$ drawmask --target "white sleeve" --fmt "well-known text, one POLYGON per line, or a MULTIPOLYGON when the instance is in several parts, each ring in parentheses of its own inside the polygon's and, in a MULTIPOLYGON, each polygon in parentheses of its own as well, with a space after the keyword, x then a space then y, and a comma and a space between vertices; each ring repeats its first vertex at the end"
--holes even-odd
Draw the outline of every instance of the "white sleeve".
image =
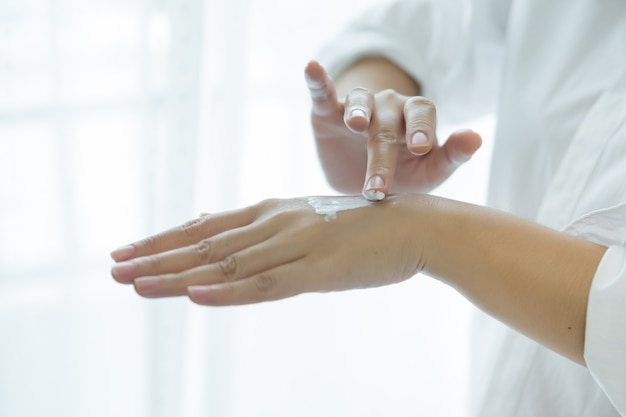
POLYGON ((596 381, 602 388, 620 413, 626 417, 626 246, 613 245, 608 249, 595 275, 589 296, 585 343, 585 359, 590 372, 596 381))
POLYGON ((382 56, 392 61, 419 82, 422 88, 422 94, 430 99, 437 105, 439 113, 445 112, 451 121, 464 120, 494 111, 499 82, 509 8, 509 1, 499 0, 400 0, 383 4, 364 13, 322 49, 318 58, 332 76, 338 75, 349 65, 360 58, 367 56, 382 56))
POLYGON ((591 213, 568 227, 565 231, 583 238, 608 246, 608 249, 600 263, 593 280, 588 300, 584 358, 590 373, 622 416, 626 416, 626 203, 612 208, 591 213))

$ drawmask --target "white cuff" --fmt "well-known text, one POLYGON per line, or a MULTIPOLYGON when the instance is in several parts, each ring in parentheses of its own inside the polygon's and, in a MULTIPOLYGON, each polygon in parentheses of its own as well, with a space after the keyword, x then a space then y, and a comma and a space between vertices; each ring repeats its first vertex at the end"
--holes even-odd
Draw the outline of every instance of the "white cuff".
POLYGON ((611 246, 607 251, 598 268, 591 287, 588 304, 584 356, 589 370, 595 380, 605 393, 622 416, 626 416, 626 246, 611 246))

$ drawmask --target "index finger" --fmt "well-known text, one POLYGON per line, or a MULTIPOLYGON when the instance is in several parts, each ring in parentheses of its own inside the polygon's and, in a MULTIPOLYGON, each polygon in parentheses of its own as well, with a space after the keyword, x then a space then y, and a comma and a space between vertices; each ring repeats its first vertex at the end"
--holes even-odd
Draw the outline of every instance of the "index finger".
POLYGON ((312 100, 312 113, 323 116, 334 114, 338 108, 337 96, 333 81, 328 75, 323 67, 317 61, 310 61, 305 69, 305 77, 310 93, 312 100))
MULTIPOLYGON (((389 194, 394 177, 396 168, 398 150, 403 136, 402 127, 402 116, 394 106, 381 106, 376 109, 369 131, 370 135, 367 146, 367 162, 366 179, 362 194, 367 200, 374 201, 378 201, 384 199, 389 194)), ((380 93, 389 95, 391 93, 380 93)))
POLYGON ((246 226, 253 222, 255 218, 255 213, 252 207, 235 210, 214 215, 206 215, 190 220, 179 226, 121 247, 111 252, 110 256, 116 263, 144 256, 160 253, 197 243, 201 240, 221 233, 225 231, 246 226))

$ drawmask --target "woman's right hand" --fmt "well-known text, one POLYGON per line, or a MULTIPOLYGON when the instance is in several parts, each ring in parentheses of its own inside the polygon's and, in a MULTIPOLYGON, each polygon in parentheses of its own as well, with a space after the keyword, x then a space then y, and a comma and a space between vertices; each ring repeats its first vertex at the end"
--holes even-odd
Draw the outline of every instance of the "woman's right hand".
MULTIPOLYGON (((305 75, 312 99, 312 109, 311 120, 319 156, 328 181, 337 190, 346 193, 361 192, 368 200, 381 200, 391 192, 428 192, 443 182, 481 146, 481 138, 477 133, 467 130, 455 132, 441 146, 436 136, 436 109, 432 102, 422 96, 407 96, 390 89, 372 93, 366 89, 358 86, 349 91, 344 99, 338 99, 335 86, 323 67, 315 61, 310 61, 305 70, 305 75)), ((373 65, 380 65, 383 71, 393 64, 379 60, 373 65)))

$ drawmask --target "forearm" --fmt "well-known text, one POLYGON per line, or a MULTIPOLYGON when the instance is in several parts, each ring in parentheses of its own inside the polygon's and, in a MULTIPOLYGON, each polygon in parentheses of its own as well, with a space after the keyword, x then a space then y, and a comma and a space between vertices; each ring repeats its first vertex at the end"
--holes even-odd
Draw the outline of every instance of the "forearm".
POLYGON ((434 199, 435 209, 423 236, 425 268, 423 272, 438 278, 454 287, 487 313, 559 353, 583 365, 583 358, 587 299, 592 279, 606 248, 504 213, 485 208, 442 199, 434 199))
POLYGON ((406 72, 390 61, 381 57, 368 57, 357 61, 340 74, 335 81, 339 99, 345 97, 348 92, 356 87, 364 87, 374 93, 387 89, 392 89, 401 94, 408 96, 417 96, 421 95, 421 88, 417 81, 410 77, 406 72))

